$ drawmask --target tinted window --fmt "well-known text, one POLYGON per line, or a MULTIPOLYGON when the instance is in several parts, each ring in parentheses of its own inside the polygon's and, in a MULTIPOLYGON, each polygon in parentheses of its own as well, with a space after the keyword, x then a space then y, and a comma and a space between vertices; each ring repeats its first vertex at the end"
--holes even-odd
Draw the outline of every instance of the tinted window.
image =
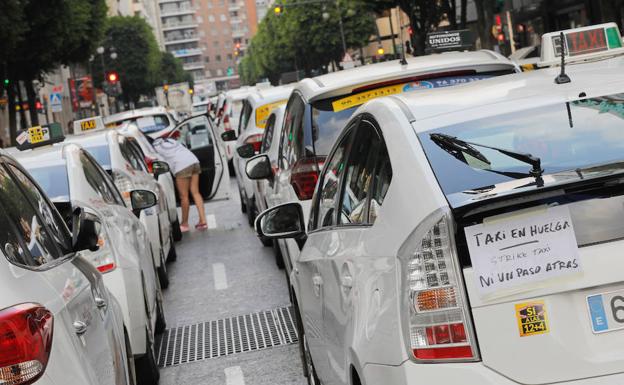
POLYGON ((103 201, 110 204, 119 204, 115 193, 105 179, 104 175, 100 172, 96 166, 85 154, 81 154, 80 159, 87 182, 103 201))
POLYGON ((305 104, 298 94, 293 94, 290 99, 286 108, 283 126, 282 142, 280 147, 281 161, 280 167, 283 169, 288 169, 289 165, 293 165, 301 156, 303 145, 304 132, 303 121, 305 113, 305 104))
POLYGON ((275 122, 275 115, 271 115, 268 120, 266 126, 264 134, 260 152, 264 153, 268 151, 271 145, 274 136, 275 122))
POLYGON ((373 191, 371 195, 371 199, 369 209, 369 218, 368 220, 370 224, 374 223, 377 217, 391 182, 392 178, 392 169, 387 149, 384 142, 382 140, 378 154, 375 169, 373 185, 373 191))
POLYGON ((85 150, 89 152, 89 153, 97 162, 101 166, 106 170, 112 169, 110 150, 108 144, 104 145, 87 147, 84 147, 85 150))
POLYGON ((143 171, 142 160, 138 158, 138 157, 131 147, 131 145, 127 139, 123 137, 119 137, 119 142, 120 148, 122 155, 131 165, 133 169, 139 171, 143 171))
POLYGON ((67 172, 67 166, 63 164, 45 167, 40 167, 27 170, 30 174, 44 191, 51 200, 55 202, 69 202, 70 200, 69 182, 67 172))
POLYGON ((247 125, 252 113, 252 109, 249 103, 245 100, 244 102, 243 100, 243 106, 240 113, 238 132, 240 133, 246 129, 247 125))
MULTIPOLYGON (((146 116, 133 119, 125 120, 135 123, 138 127, 143 133, 150 133, 159 131, 169 127, 170 121, 166 114, 159 114, 161 115, 146 116)), ((117 123, 119 126, 120 122, 117 123)))
POLYGON ((462 140, 523 153, 529 153, 541 159, 541 166, 546 174, 585 168, 594 165, 621 162, 624 158, 624 93, 602 97, 575 101, 569 104, 569 114, 565 103, 550 105, 468 122, 420 133, 419 137, 434 172, 445 194, 493 189, 496 184, 528 176, 531 166, 494 150, 474 145, 471 146, 481 154, 476 157, 474 152, 455 151, 433 141, 430 135, 435 132, 454 136, 462 140))
POLYGON ((340 215, 338 217, 339 224, 358 224, 367 223, 368 213, 368 199, 372 189, 373 177, 375 169, 375 164, 381 140, 374 126, 367 122, 362 122, 357 130, 355 138, 350 150, 349 159, 346 168, 344 188, 342 194, 340 215))
POLYGON ((316 228, 321 228, 336 225, 336 218, 335 211, 340 185, 340 180, 345 168, 345 156, 348 152, 351 135, 345 135, 330 159, 325 165, 323 169, 323 173, 319 189, 317 223, 316 228))

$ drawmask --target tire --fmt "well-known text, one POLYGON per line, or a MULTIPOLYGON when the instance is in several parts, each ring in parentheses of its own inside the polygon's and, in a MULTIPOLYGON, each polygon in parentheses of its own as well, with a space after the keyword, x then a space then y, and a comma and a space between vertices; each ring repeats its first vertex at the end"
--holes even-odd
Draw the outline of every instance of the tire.
POLYGON ((246 201, 243 196, 239 188, 240 203, 241 207, 241 211, 242 213, 246 213, 247 212, 247 208, 246 201))
POLYGON ((256 214, 256 210, 255 205, 253 199, 247 199, 246 205, 247 207, 247 214, 248 222, 249 226, 253 228, 254 226, 254 222, 257 215, 256 214))
POLYGON ((137 378, 137 385, 157 385, 160 379, 160 375, 154 353, 154 342, 149 337, 149 333, 146 332, 147 337, 146 341, 146 354, 139 358, 135 359, 135 363, 137 378))
POLYGON ((158 292, 157 295, 157 303, 156 301, 157 309, 156 308, 157 315, 155 329, 156 334, 159 334, 165 331, 166 327, 166 321, 164 311, 163 301, 162 296, 162 292, 158 292))
POLYGON ((176 219, 172 224, 172 231, 173 239, 176 243, 177 242, 181 241, 183 237, 183 234, 180 228, 180 223, 178 218, 176 218, 176 219))
POLYGON ((171 238, 170 242, 170 249, 167 258, 167 262, 175 262, 177 259, 177 252, 175 247, 173 235, 169 237, 171 238))
POLYGON ((277 266, 280 270, 285 269, 285 267, 283 255, 280 248, 277 240, 273 240, 273 246, 274 250, 275 262, 277 266))
POLYGON ((170 282, 169 281, 168 273, 167 271, 165 257, 164 259, 162 249, 160 253, 161 255, 161 264, 159 268, 158 266, 157 272, 160 283, 162 289, 164 289, 168 288, 170 282))
POLYGON ((135 360, 134 360, 128 335, 127 334, 124 327, 124 335, 126 352, 127 368, 128 385, 137 385, 136 378, 136 373, 135 360))

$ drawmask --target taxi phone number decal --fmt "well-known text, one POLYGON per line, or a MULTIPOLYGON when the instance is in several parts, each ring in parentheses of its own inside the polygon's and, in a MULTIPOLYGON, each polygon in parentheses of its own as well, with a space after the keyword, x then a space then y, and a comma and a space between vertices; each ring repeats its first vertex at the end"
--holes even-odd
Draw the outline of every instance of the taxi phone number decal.
POLYGON ((522 337, 540 334, 544 334, 549 332, 548 317, 545 304, 543 300, 535 301, 517 304, 515 304, 515 312, 520 335, 522 337))
POLYGON ((47 127, 36 126, 28 129, 28 134, 30 143, 33 144, 39 143, 50 139, 49 131, 47 127))

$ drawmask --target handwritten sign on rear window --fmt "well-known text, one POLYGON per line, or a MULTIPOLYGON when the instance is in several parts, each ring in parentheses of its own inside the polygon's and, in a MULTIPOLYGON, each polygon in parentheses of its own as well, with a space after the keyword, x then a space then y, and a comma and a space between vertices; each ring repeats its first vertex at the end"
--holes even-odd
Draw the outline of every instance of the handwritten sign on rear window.
POLYGON ((482 296, 487 296, 506 293, 508 289, 513 291, 529 289, 532 283, 581 272, 577 243, 568 207, 558 206, 524 213, 512 217, 496 219, 465 228, 465 233, 474 272, 475 283, 482 296))

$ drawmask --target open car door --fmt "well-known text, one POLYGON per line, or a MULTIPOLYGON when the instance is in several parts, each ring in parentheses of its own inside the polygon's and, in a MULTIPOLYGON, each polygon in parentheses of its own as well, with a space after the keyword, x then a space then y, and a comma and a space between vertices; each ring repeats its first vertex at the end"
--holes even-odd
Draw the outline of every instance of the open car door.
POLYGON ((200 162, 201 170, 199 188, 204 199, 209 200, 216 197, 223 198, 227 198, 227 188, 229 185, 229 180, 228 176, 224 171, 224 166, 227 162, 224 151, 218 141, 215 140, 215 131, 211 121, 206 115, 200 115, 183 120, 170 134, 169 136, 176 139, 182 144, 193 152, 200 162), (220 192, 222 184, 226 191, 220 192))

